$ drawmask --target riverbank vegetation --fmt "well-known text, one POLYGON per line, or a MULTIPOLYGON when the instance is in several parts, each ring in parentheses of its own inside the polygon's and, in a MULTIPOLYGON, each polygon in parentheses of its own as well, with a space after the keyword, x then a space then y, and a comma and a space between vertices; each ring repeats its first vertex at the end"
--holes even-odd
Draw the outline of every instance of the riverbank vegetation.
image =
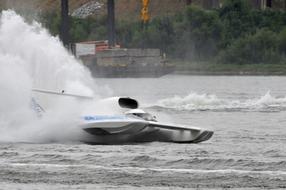
MULTIPOLYGON (((149 22, 147 27, 143 28, 140 22, 129 22, 122 20, 117 20, 116 27, 116 35, 117 41, 122 47, 135 48, 140 48, 144 47, 153 48, 159 48, 168 55, 170 59, 175 60, 179 64, 181 68, 192 68, 185 64, 195 65, 199 63, 216 66, 219 64, 242 65, 253 65, 257 66, 266 64, 260 68, 269 68, 269 65, 276 64, 277 68, 286 63, 286 11, 275 11, 270 9, 260 10, 251 8, 247 0, 227 0, 220 9, 205 10, 201 8, 193 6, 187 6, 185 10, 174 15, 163 16, 154 18, 149 22)), ((75 18, 71 18, 71 37, 73 42, 88 40, 102 40, 107 39, 106 20, 106 16, 98 18, 89 18, 83 19, 75 18)), ((46 13, 43 17, 43 22, 53 34, 58 34, 59 30, 60 18, 59 13, 46 13)))

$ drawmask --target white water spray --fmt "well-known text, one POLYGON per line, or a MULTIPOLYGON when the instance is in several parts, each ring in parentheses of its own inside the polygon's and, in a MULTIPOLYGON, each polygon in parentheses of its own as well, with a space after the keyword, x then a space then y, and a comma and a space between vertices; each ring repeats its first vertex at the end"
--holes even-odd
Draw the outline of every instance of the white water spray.
POLYGON ((71 119, 72 114, 76 114, 79 105, 76 100, 70 99, 58 101, 58 98, 49 99, 50 111, 40 120, 36 117, 30 106, 31 97, 36 95, 32 93, 32 88, 36 88, 59 91, 64 90, 69 93, 93 96, 97 94, 96 86, 88 70, 66 51, 57 37, 51 36, 39 23, 35 22, 29 24, 20 16, 13 11, 9 10, 1 12, 0 23, 0 121, 0 141, 8 141, 17 142, 21 141, 38 142, 40 139, 44 141, 59 138, 66 137, 70 138, 75 131, 72 130, 74 123, 71 119), (65 134, 58 135, 59 131, 65 134))
POLYGON ((158 101, 156 105, 165 108, 169 108, 177 110, 189 111, 206 110, 215 110, 222 111, 226 110, 231 111, 231 110, 242 111, 278 111, 286 109, 286 97, 275 97, 271 95, 270 91, 264 95, 258 98, 243 100, 238 99, 234 100, 218 98, 216 95, 210 94, 203 94, 191 93, 185 97, 177 96, 160 100, 158 101))

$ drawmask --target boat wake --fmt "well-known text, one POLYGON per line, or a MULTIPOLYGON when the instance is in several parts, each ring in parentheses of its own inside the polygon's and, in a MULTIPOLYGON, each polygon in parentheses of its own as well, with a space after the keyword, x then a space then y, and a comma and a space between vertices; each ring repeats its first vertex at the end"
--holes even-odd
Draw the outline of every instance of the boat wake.
POLYGON ((258 98, 248 99, 226 99, 220 98, 215 95, 203 94, 192 93, 184 97, 179 96, 175 96, 171 98, 168 98, 160 100, 154 105, 150 108, 157 109, 166 109, 178 111, 228 111, 263 112, 277 112, 286 110, 286 96, 282 97, 275 97, 271 95, 270 91, 264 95, 258 98))

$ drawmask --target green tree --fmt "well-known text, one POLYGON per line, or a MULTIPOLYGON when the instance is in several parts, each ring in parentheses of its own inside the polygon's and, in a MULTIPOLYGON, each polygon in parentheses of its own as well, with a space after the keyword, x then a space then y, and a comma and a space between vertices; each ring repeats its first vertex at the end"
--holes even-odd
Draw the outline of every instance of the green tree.
POLYGON ((60 30, 60 28, 61 18, 59 13, 55 11, 50 11, 52 12, 46 12, 41 14, 43 15, 40 15, 40 22, 49 30, 52 35, 58 35, 60 30))
POLYGON ((278 44, 279 50, 283 57, 283 62, 286 63, 286 27, 284 27, 284 28, 280 33, 278 38, 279 38, 278 44))
POLYGON ((267 63, 278 63, 281 61, 281 57, 277 50, 278 50, 278 40, 277 36, 274 32, 264 29, 257 31, 254 35, 250 35, 243 37, 245 38, 240 38, 235 41, 225 50, 221 52, 218 58, 218 63, 235 64, 250 64, 254 63, 258 64, 267 63))
POLYGON ((226 0, 223 7, 219 10, 220 18, 223 24, 224 28, 224 32, 223 36, 224 36, 223 42, 224 46, 225 47, 231 43, 233 39, 234 40, 245 35, 247 35, 252 32, 255 32, 254 23, 253 17, 252 17, 251 13, 251 9, 248 1, 244 0, 226 0))
POLYGON ((267 28, 270 30, 277 32, 281 31, 286 24, 286 12, 271 10, 272 9, 267 9, 265 10, 252 10, 251 14, 254 21, 254 22, 253 26, 256 28, 267 28))
POLYGON ((221 39, 222 25, 219 19, 218 11, 212 10, 206 11, 194 6, 189 6, 185 12, 184 18, 180 24, 177 23, 176 26, 179 26, 175 30, 176 36, 174 44, 177 56, 185 58, 191 60, 205 61, 214 56, 218 51, 219 44, 221 39))

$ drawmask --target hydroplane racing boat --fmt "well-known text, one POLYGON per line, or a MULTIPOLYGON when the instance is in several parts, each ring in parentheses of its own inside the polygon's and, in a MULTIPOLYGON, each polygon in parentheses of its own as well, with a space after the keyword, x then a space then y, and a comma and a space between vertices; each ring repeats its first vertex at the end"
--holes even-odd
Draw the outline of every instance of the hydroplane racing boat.
MULTIPOLYGON (((210 139, 214 133, 213 131, 191 126, 185 126, 181 125, 164 123, 157 121, 156 117, 146 112, 139 108, 139 104, 137 100, 127 97, 112 97, 97 102, 97 107, 104 106, 112 106, 113 114, 103 114, 85 113, 80 118, 79 126, 86 132, 82 141, 91 144, 116 144, 138 142, 148 142, 157 141, 183 143, 199 143, 210 139)), ((78 98, 91 98, 81 96, 61 93, 39 90, 33 90, 37 92, 77 97, 78 98)))

